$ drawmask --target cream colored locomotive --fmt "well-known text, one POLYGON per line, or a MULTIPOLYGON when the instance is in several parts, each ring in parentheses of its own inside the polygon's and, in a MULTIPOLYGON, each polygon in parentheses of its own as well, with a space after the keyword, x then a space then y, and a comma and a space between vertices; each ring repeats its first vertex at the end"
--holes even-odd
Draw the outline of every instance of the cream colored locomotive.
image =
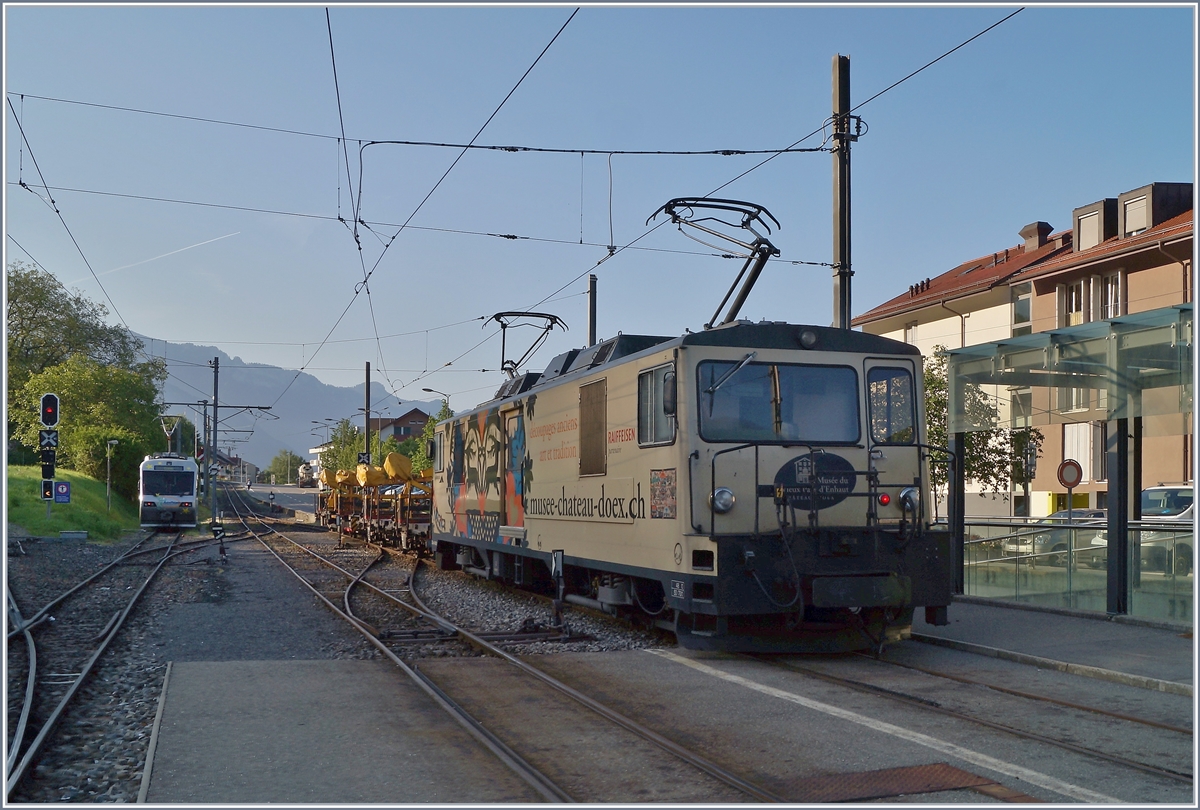
POLYGON ((909 621, 913 606, 925 606, 929 621, 943 622, 951 596, 950 534, 930 524, 923 441, 921 356, 914 347, 881 337, 826 327, 735 321, 716 328, 675 338, 623 335, 556 357, 544 373, 528 373, 507 382, 495 400, 439 424, 435 437, 433 548, 439 564, 525 585, 547 577, 553 551, 563 551, 566 599, 615 612, 643 613, 668 621, 684 647, 746 651, 828 651, 869 647, 880 642, 886 626, 909 621))

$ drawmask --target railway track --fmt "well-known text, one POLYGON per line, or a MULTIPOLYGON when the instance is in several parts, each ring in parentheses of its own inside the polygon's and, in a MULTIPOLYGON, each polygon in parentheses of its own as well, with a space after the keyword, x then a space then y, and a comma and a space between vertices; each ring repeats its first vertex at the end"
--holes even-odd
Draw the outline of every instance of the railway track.
POLYGON ((1189 728, 1025 690, 1019 690, 926 667, 915 666, 859 654, 842 658, 803 664, 794 659, 776 660, 759 656, 747 656, 773 667, 783 668, 810 678, 878 697, 1025 740, 1065 750, 1093 760, 1190 785, 1194 778, 1190 768, 1193 732, 1189 728), (1138 726, 1169 732, 1158 736, 1159 745, 1150 751, 1131 741, 1129 730, 1138 726), (980 687, 994 693, 995 699, 981 702, 977 697, 980 687), (1030 708, 1031 703, 1054 705, 1055 711, 1051 713, 1030 708), (1081 741, 1108 741, 1107 748, 1081 741), (897 679, 895 670, 905 670, 907 677, 897 679))
POLYGON ((592 698, 500 648, 497 644, 574 639, 566 629, 525 621, 522 629, 510 632, 484 632, 463 627, 434 612, 420 597, 422 564, 378 547, 339 548, 324 555, 281 533, 242 503, 237 508, 239 518, 258 523, 254 535, 332 610, 349 622, 483 745, 523 779, 541 799, 554 802, 654 800, 786 802, 786 798, 750 781, 592 698), (489 657, 472 668, 438 666, 439 658, 489 657), (632 773, 647 772, 644 782, 631 785, 632 773), (485 697, 480 699, 481 676, 487 684, 485 697), (620 752, 614 757, 600 756, 598 751, 620 752), (487 714, 486 724, 475 715, 487 714))
POLYGON ((77 583, 53 583, 30 593, 16 593, 5 587, 8 610, 9 726, 11 734, 7 741, 5 799, 13 797, 51 743, 62 720, 73 707, 132 612, 164 566, 176 558, 213 544, 207 540, 183 542, 180 534, 146 536, 77 583))

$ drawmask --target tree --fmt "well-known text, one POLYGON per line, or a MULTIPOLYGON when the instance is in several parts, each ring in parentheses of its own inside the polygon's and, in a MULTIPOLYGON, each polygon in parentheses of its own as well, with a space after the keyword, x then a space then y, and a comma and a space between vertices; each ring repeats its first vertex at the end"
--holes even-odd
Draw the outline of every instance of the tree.
POLYGON ((101 363, 77 353, 64 362, 30 376, 11 405, 20 406, 9 410, 15 425, 14 437, 29 447, 38 447, 40 396, 49 390, 59 395, 62 415, 56 464, 98 478, 105 478, 107 441, 118 439, 113 461, 113 483, 117 491, 129 495, 136 493, 137 467, 144 456, 162 449, 165 439, 158 418, 158 391, 166 375, 165 364, 156 360, 127 369, 101 363))
POLYGON ((10 405, 18 400, 16 394, 31 376, 62 363, 74 354, 82 354, 100 363, 131 370, 136 366, 139 346, 137 339, 124 327, 104 323, 109 311, 101 304, 90 300, 77 290, 67 290, 51 273, 16 260, 8 265, 7 288, 7 309, 8 394, 10 405))
POLYGON ((298 469, 301 464, 306 463, 304 459, 289 450, 285 449, 278 452, 265 471, 268 481, 273 474, 277 483, 290 483, 298 477, 298 469))
MULTIPOLYGON (((1000 495, 1007 499, 1013 483, 1023 483, 1025 479, 1024 455, 1026 442, 1032 441, 1040 445, 1043 435, 1035 428, 1023 428, 1016 431, 1001 427, 997 405, 978 386, 964 385, 964 413, 973 425, 993 425, 990 429, 967 432, 963 449, 965 478, 980 485, 982 491, 993 496, 1000 495)), ((924 372, 927 442, 934 447, 945 447, 949 444, 948 423, 948 353, 945 346, 935 346, 925 362, 924 372)), ((944 454, 934 452, 930 460, 930 475, 935 488, 941 490, 948 484, 949 458, 944 454)))
POLYGON ((428 419, 415 452, 411 457, 414 471, 421 471, 433 467, 433 462, 427 451, 428 444, 433 441, 437 423, 453 416, 454 412, 449 408, 448 400, 443 399, 439 412, 434 416, 428 419))
MULTIPOLYGON (((363 440, 360 428, 347 419, 343 419, 333 429, 330 434, 329 448, 321 453, 320 460, 322 469, 353 471, 357 469, 358 454, 363 452, 363 440)), ((381 442, 377 431, 371 435, 371 451, 372 463, 376 466, 381 466, 388 453, 395 452, 402 452, 400 443, 393 434, 381 442)))

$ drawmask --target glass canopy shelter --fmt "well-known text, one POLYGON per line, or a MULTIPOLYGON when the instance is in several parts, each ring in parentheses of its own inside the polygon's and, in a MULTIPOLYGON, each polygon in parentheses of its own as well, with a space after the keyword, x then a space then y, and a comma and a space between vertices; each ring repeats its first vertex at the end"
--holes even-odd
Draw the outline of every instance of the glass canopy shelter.
MULTIPOLYGON (((995 428, 997 424, 970 412, 971 388, 997 387, 1027 389, 1050 407, 1034 408, 1029 423, 1036 426, 1072 421, 1057 405, 1072 399, 1057 392, 1082 389, 1097 392, 1086 400, 1093 405, 1087 419, 1108 422, 1108 613, 1128 613, 1129 593, 1129 520, 1137 518, 1138 481, 1131 479, 1131 457, 1140 458, 1140 423, 1141 417, 1193 413, 1193 304, 1180 305, 952 350, 948 355, 949 400, 948 431, 952 436, 950 449, 959 457, 966 433, 995 428), (1129 419, 1138 427, 1131 434, 1129 419)), ((951 484, 949 515, 959 549, 958 584, 961 593, 964 481, 961 464, 955 464, 951 484)))

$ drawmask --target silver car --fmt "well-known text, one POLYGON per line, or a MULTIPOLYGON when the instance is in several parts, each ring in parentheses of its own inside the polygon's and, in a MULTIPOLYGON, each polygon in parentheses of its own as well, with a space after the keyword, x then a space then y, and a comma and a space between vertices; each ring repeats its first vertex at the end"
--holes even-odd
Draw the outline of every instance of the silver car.
POLYGON ((1093 537, 1106 526, 1107 510, 1081 508, 1072 510, 1061 510, 1038 520, 1028 526, 1019 536, 1004 540, 1003 549, 1006 556, 1031 556, 1030 563, 1058 566, 1066 566, 1068 548, 1073 534, 1075 551, 1087 550, 1089 559, 1093 551, 1093 537), (1072 521, 1068 526, 1068 516, 1072 521))
MULTIPOLYGON (((1194 521, 1194 488, 1186 485, 1160 486, 1144 489, 1141 494, 1141 512, 1143 521, 1181 523, 1180 531, 1146 530, 1131 534, 1131 541, 1137 541, 1140 548, 1139 557, 1142 569, 1184 575, 1192 571, 1194 563, 1191 527, 1194 521)), ((1101 566, 1106 565, 1108 537, 1105 530, 1092 539, 1094 565, 1101 566)))

